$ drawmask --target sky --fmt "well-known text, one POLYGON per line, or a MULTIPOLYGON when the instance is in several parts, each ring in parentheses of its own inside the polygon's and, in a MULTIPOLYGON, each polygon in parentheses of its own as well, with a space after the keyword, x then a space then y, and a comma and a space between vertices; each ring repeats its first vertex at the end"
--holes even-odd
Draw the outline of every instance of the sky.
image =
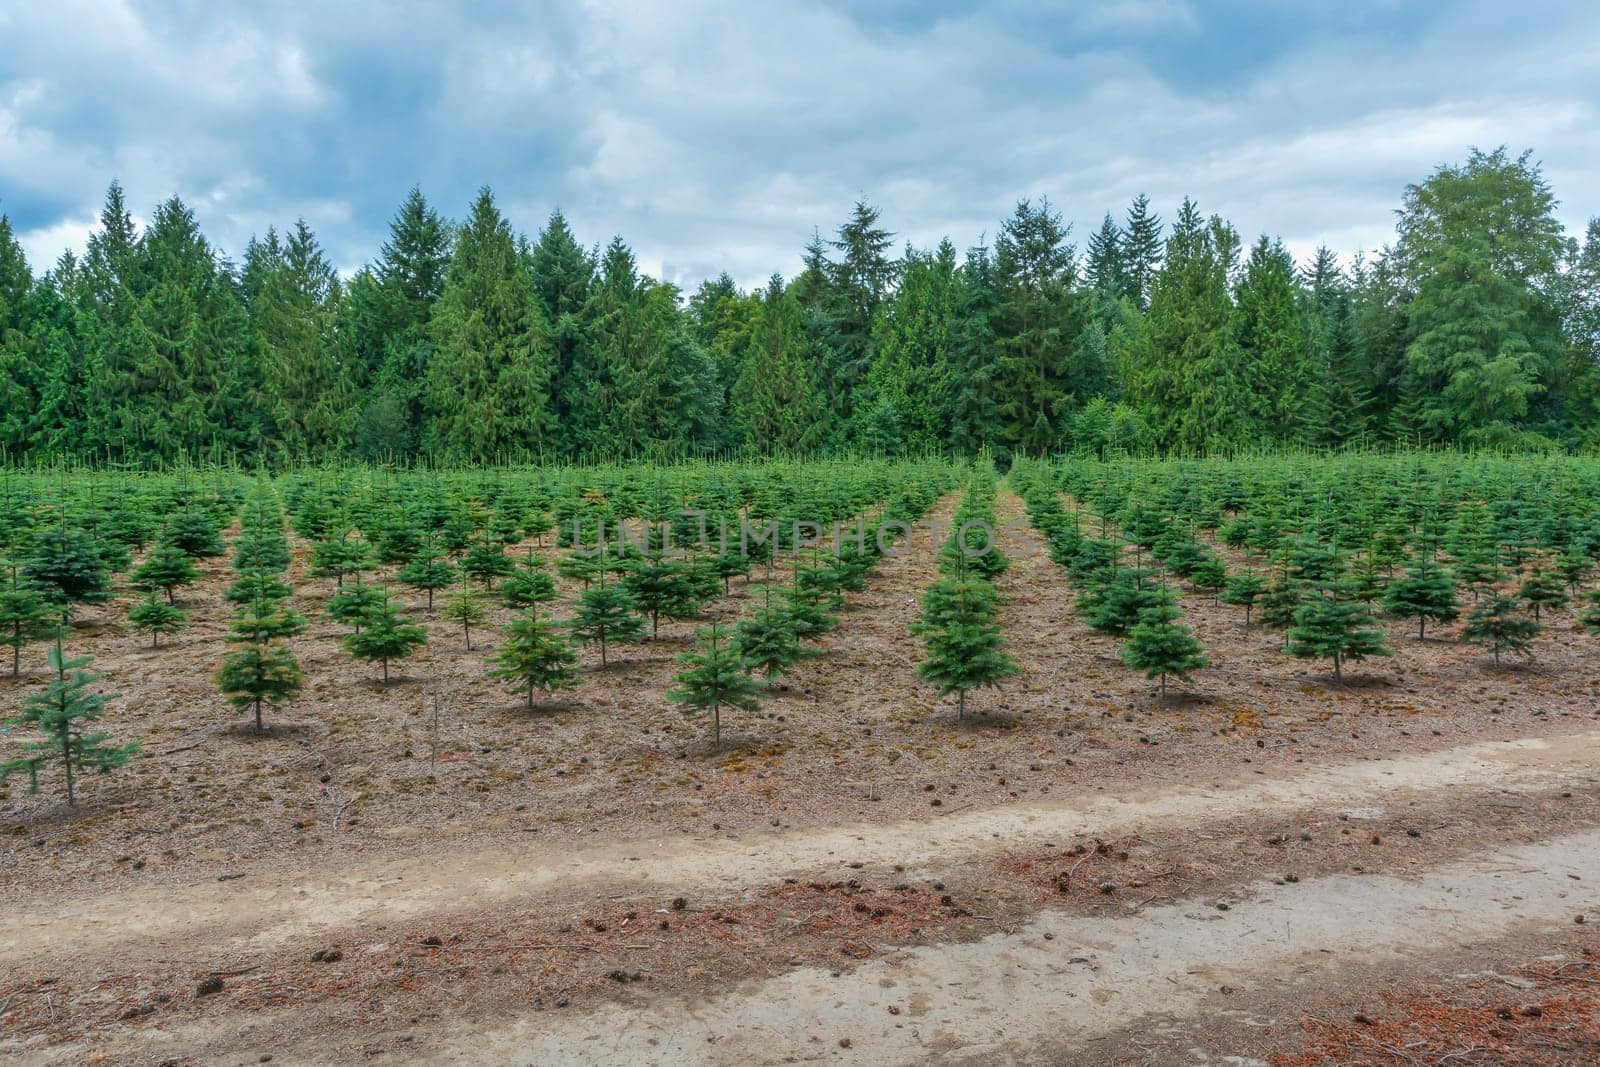
POLYGON ((947 235, 961 249, 994 232, 1019 199, 1048 197, 1081 247, 1102 216, 1144 191, 1167 220, 1185 195, 1231 220, 1245 237, 1277 235, 1301 258, 1323 243, 1346 255, 1388 242, 1404 187, 1476 146, 1534 150, 1575 235, 1600 203, 1600 4, 1540 2, 1080 0, 1055 4, 973 0, 573 2, 501 3, 328 0, 315 4, 245 0, 0 0, 0 199, 36 271, 87 241, 109 181, 119 179, 137 216, 178 194, 222 253, 237 259, 251 235, 305 218, 344 272, 373 258, 397 206, 414 184, 447 216, 462 218, 476 190, 487 184, 516 226, 532 235, 558 206, 586 244, 623 236, 646 272, 689 287, 724 270, 745 286, 795 272, 812 231, 832 232, 862 196, 879 206, 896 242, 928 247, 947 235))

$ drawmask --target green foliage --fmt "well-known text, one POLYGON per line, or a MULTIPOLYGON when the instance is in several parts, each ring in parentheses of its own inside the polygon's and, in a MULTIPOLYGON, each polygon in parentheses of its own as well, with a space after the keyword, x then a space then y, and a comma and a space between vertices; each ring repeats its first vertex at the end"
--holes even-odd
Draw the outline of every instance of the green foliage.
POLYGON ((1175 677, 1186 684, 1190 682, 1190 673, 1206 666, 1209 662, 1201 645, 1188 626, 1181 624, 1182 613, 1175 603, 1165 600, 1156 603, 1144 610, 1129 631, 1122 652, 1123 661, 1131 668, 1144 671, 1147 678, 1159 679, 1161 698, 1166 698, 1168 676, 1175 677))
POLYGON ((514 692, 525 692, 528 706, 532 707, 535 690, 542 690, 548 693, 576 687, 578 683, 577 656, 567 637, 556 624, 527 615, 514 619, 507 628, 506 637, 489 658, 494 667, 489 677, 508 682, 514 692))
POLYGON ((176 587, 189 584, 198 579, 200 575, 189 554, 175 543, 162 541, 155 546, 142 564, 130 573, 129 578, 136 587, 147 590, 159 590, 164 592, 169 605, 175 604, 174 591, 176 587))
POLYGON ((287 646, 275 641, 250 641, 238 645, 224 657, 216 672, 216 680, 220 690, 235 707, 253 709, 255 730, 264 730, 262 704, 279 705, 293 698, 304 684, 305 678, 292 652, 287 646))
POLYGON ((448 599, 442 611, 445 618, 460 625, 463 630, 465 647, 468 651, 472 651, 471 632, 473 626, 482 624, 487 617, 488 608, 482 593, 463 583, 448 599))
POLYGON ((12 677, 19 676, 21 649, 28 641, 56 635, 59 624, 59 611, 46 598, 41 589, 23 576, 18 564, 0 561, 0 566, 5 569, 4 585, 0 587, 0 644, 9 645, 12 651, 12 677))
POLYGON ((366 613, 362 629, 345 637, 341 643, 343 648, 358 659, 381 663, 383 683, 389 681, 388 668, 391 661, 405 659, 427 643, 427 630, 419 625, 404 623, 393 605, 393 597, 385 593, 377 605, 366 613))
POLYGON ((58 758, 62 764, 68 806, 75 805, 74 772, 92 768, 105 774, 126 764, 141 750, 138 741, 119 746, 110 744, 110 734, 85 730, 103 716, 105 705, 116 695, 96 693, 89 689, 101 677, 83 669, 92 662, 92 657, 66 658, 59 636, 49 653, 49 665, 56 674, 44 691, 23 698, 21 712, 6 722, 9 727, 36 726, 44 738, 19 742, 23 756, 0 764, 0 780, 25 769, 30 775, 30 792, 37 792, 37 774, 39 767, 58 758))
POLYGON ((1253 571, 1248 571, 1230 576, 1218 598, 1224 603, 1244 607, 1246 627, 1250 626, 1252 610, 1255 604, 1263 598, 1267 589, 1267 583, 1261 576, 1253 571))
POLYGON ((598 582, 583 590, 577 599, 575 612, 570 624, 573 634, 584 644, 599 643, 602 667, 607 666, 607 647, 611 643, 637 641, 644 637, 645 620, 639 613, 639 604, 623 585, 605 582, 603 573, 598 582))
POLYGON ((1569 598, 1563 585, 1559 580, 1540 570, 1536 569, 1525 578, 1518 588, 1517 596, 1528 606, 1532 608, 1535 622, 1542 622, 1542 611, 1564 609, 1569 603, 1569 598))
POLYGON ((1462 633, 1462 641, 1487 646, 1492 652, 1496 666, 1500 663, 1502 654, 1507 652, 1524 657, 1531 655, 1532 641, 1542 628, 1539 623, 1523 614, 1517 599, 1496 593, 1484 597, 1470 613, 1462 633))
POLYGON ((678 661, 687 668, 674 675, 677 687, 668 691, 668 698, 684 707, 686 715, 710 710, 713 717, 713 742, 720 747, 721 709, 726 706, 752 712, 760 709, 759 697, 765 687, 748 673, 748 666, 733 643, 728 640, 720 624, 714 624, 708 629, 700 632, 698 649, 680 656, 678 661))
POLYGON ((435 591, 454 585, 458 577, 456 569, 429 544, 416 555, 394 575, 398 581, 414 589, 427 592, 427 610, 431 613, 434 607, 435 591))
POLYGON ((1459 616, 1456 598, 1456 583, 1448 571, 1431 558, 1424 557, 1414 563, 1403 578, 1389 584, 1383 608, 1390 617, 1418 620, 1418 640, 1424 639, 1427 622, 1451 622, 1459 616))
POLYGON ((137 631, 151 634, 152 648, 158 648, 160 636, 181 632, 186 627, 187 613, 167 603, 160 602, 152 589, 146 600, 132 608, 129 613, 129 622, 137 631))
POLYGON ((922 619, 911 626, 912 632, 923 639, 925 657, 917 666, 917 676, 934 684, 940 697, 954 692, 958 697, 958 718, 964 717, 966 693, 975 687, 996 686, 1002 679, 1020 674, 1020 669, 1004 647, 1004 637, 995 619, 999 596, 985 579, 956 579, 938 581, 924 593, 922 619))
POLYGON ((1368 609, 1358 603, 1337 600, 1325 595, 1316 595, 1294 612, 1294 622, 1288 631, 1288 652, 1296 657, 1312 659, 1331 659, 1336 680, 1342 679, 1342 667, 1345 662, 1363 660, 1370 656, 1386 656, 1394 654, 1386 645, 1382 630, 1370 625, 1372 617, 1368 609))
POLYGON ((22 566, 22 577, 53 605, 64 611, 74 604, 100 604, 112 597, 109 576, 91 534, 79 529, 61 528, 44 531, 36 538, 22 566))
POLYGON ((161 538, 161 542, 174 546, 190 557, 199 558, 219 556, 223 554, 224 548, 219 527, 214 517, 199 509, 192 508, 175 513, 168 522, 161 538))

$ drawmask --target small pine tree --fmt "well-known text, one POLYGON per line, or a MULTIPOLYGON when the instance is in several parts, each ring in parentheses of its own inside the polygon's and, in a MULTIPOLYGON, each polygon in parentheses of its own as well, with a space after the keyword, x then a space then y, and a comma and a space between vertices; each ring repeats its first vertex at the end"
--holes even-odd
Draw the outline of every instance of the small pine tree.
POLYGON ((0 563, 8 571, 4 587, 0 587, 0 644, 9 645, 12 650, 12 678, 20 675, 20 649, 30 640, 43 638, 55 634, 58 627, 59 613, 47 600, 38 587, 21 576, 19 567, 13 563, 0 563))
POLYGON ((489 658, 496 667, 490 671, 490 677, 507 681, 515 692, 526 691, 527 707, 532 708, 535 689, 550 693, 578 685, 577 655, 566 636, 556 625, 529 614, 511 621, 506 638, 489 658))
POLYGON ((778 678, 791 674, 798 663, 813 652, 801 643, 801 635, 792 615, 781 607, 774 607, 769 586, 765 591, 765 604, 761 609, 740 620, 736 626, 733 641, 738 654, 743 658, 749 670, 765 679, 769 685, 778 678))
POLYGON ((1522 614, 1517 599, 1498 593, 1483 598, 1470 614, 1462 633, 1463 641, 1489 646, 1492 652, 1496 666, 1500 665, 1502 653, 1508 652, 1522 656, 1531 655, 1532 641, 1542 628, 1539 623, 1522 614))
POLYGON ((670 617, 688 617, 698 612, 699 602, 691 585, 688 569, 682 562, 658 552, 631 561, 623 585, 632 594, 640 610, 650 618, 652 639, 658 636, 660 618, 664 614, 670 617))
POLYGON ((748 674, 745 662, 725 636, 720 624, 713 624, 709 630, 700 632, 700 648, 678 658, 688 668, 674 676, 679 687, 668 692, 668 698, 684 706, 688 714, 709 709, 713 714, 714 744, 720 746, 720 715, 723 705, 753 712, 760 708, 759 695, 763 690, 763 684, 748 674))
POLYGON ((92 535, 82 530, 60 528, 43 532, 36 538, 29 556, 22 569, 22 577, 50 603, 64 610, 75 604, 100 604, 110 599, 113 593, 103 557, 96 550, 92 535))
POLYGON ((1577 621, 1580 627, 1589 633, 1600 636, 1600 590, 1590 591, 1587 597, 1588 606, 1579 613, 1577 621))
POLYGON ((487 616, 487 608, 482 593, 463 582, 444 605, 442 614, 445 618, 462 626, 466 651, 472 651, 471 631, 474 626, 481 625, 487 616))
POLYGON ((1122 652, 1123 661, 1131 668, 1144 671, 1147 678, 1159 679, 1160 695, 1163 701, 1167 694, 1167 682, 1169 674, 1185 684, 1191 683, 1190 672, 1204 667, 1209 663, 1202 646, 1189 627, 1179 622, 1183 613, 1173 602, 1165 601, 1146 609, 1130 630, 1122 652))
POLYGON ((1569 598, 1562 583, 1558 580, 1536 569, 1524 580, 1518 589, 1518 597, 1532 609, 1535 622, 1542 622, 1542 611, 1546 609, 1553 610, 1561 610, 1569 604, 1569 598))
POLYGON ((356 582, 331 596, 324 604, 324 611, 330 618, 352 628, 352 632, 360 632, 369 613, 380 604, 385 594, 381 587, 362 583, 358 573, 356 582))
POLYGON ((264 730, 262 707, 264 703, 277 705, 287 701, 299 692, 306 679, 290 649, 277 641, 245 641, 225 656, 216 673, 216 680, 220 690, 236 708, 253 707, 254 727, 258 732, 264 730))
POLYGON ((175 605, 175 587, 190 584, 200 577, 200 572, 189 555, 174 543, 162 541, 156 544, 143 563, 128 575, 135 587, 146 590, 159 590, 165 592, 168 605, 175 605))
POLYGON ((151 588, 145 601, 131 609, 129 613, 129 622, 137 631, 150 633, 152 640, 152 648, 158 648, 160 636, 179 633, 186 627, 187 613, 168 603, 164 603, 157 599, 155 590, 151 588))
POLYGON ((403 659, 427 644, 427 630, 419 625, 404 623, 392 604, 392 596, 384 594, 377 605, 366 614, 364 629, 343 638, 342 646, 357 659, 380 662, 382 682, 389 682, 388 667, 391 661, 403 659))
POLYGON ((430 543, 397 572, 395 576, 398 581, 416 590, 425 591, 427 599, 426 610, 431 614, 434 609, 435 591, 450 587, 457 579, 456 570, 430 543))
POLYGON ((110 734, 84 732, 85 725, 100 720, 106 704, 117 694, 92 693, 88 688, 101 677, 82 669, 92 663, 92 657, 66 658, 59 634, 49 653, 49 665, 57 674, 44 691, 24 698, 21 712, 7 723, 12 727, 35 725, 45 734, 42 740, 20 742, 25 756, 0 765, 0 780, 25 769, 30 775, 30 792, 37 792, 37 768, 52 759, 59 758, 63 766, 68 806, 75 806, 74 772, 93 767, 104 774, 123 766, 141 750, 138 741, 119 746, 108 744, 110 734))
POLYGON ((1455 620, 1459 615, 1456 599, 1456 581, 1446 569, 1431 558, 1422 558, 1409 568, 1404 577, 1391 583, 1385 596, 1384 609, 1390 617, 1418 620, 1418 640, 1425 639, 1425 627, 1430 620, 1443 623, 1455 620))
POLYGON ((1342 664, 1347 661, 1360 661, 1369 656, 1385 656, 1393 654, 1386 644, 1381 630, 1367 625, 1372 619, 1369 611, 1358 603, 1337 600, 1318 594, 1295 612, 1294 624, 1288 631, 1288 652, 1296 657, 1332 659, 1335 680, 1342 680, 1342 664))
POLYGON ((311 572, 315 577, 334 578, 336 589, 342 591, 344 579, 347 575, 359 575, 372 567, 370 546, 361 540, 344 535, 335 540, 318 541, 313 547, 311 561, 311 572))
POLYGON ((240 574, 224 593, 223 597, 227 602, 240 605, 258 603, 274 605, 287 601, 292 595, 292 588, 274 573, 267 571, 248 571, 240 574))
POLYGON ((979 686, 997 686, 1000 681, 1021 671, 1004 647, 1004 637, 994 617, 998 599, 991 584, 980 579, 957 579, 938 582, 924 596, 923 619, 912 627, 912 632, 923 638, 925 658, 916 668, 919 677, 934 684, 940 697, 953 693, 958 696, 958 719, 964 718, 966 693, 979 686))
POLYGON ((1219 598, 1223 603, 1236 606, 1243 606, 1245 610, 1245 623, 1247 630, 1251 624, 1251 614, 1255 605, 1263 596, 1267 588, 1266 582, 1252 570, 1228 578, 1219 598))
POLYGON ((546 569, 548 561, 536 555, 530 550, 526 559, 519 562, 516 571, 502 582, 500 589, 500 599, 509 607, 516 609, 535 609, 537 605, 555 600, 559 594, 553 577, 546 569))
POLYGON ((223 555, 224 549, 219 526, 215 519, 204 511, 196 508, 188 508, 174 514, 168 522, 161 538, 163 542, 172 544, 191 557, 197 558, 223 555))
POLYGON ((495 579, 513 574, 515 567, 514 562, 504 554, 503 547, 500 542, 485 538, 474 541, 461 560, 460 569, 464 574, 482 582, 486 589, 492 589, 495 579))
POLYGON ((632 595, 620 585, 606 582, 602 572, 597 582, 582 591, 577 599, 575 613, 570 625, 575 636, 584 644, 599 642, 602 668, 607 665, 608 643, 637 641, 643 638, 646 622, 639 613, 638 606, 632 595))

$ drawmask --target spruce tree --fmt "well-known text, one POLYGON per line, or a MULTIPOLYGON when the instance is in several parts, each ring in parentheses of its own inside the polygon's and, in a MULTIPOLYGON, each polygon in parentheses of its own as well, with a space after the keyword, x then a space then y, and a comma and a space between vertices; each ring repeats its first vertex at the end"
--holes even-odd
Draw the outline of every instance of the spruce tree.
POLYGON ((602 668, 607 665, 607 648, 610 643, 639 641, 644 636, 645 620, 639 613, 638 603, 625 587, 615 583, 606 583, 603 571, 597 583, 583 590, 577 600, 575 614, 569 625, 579 641, 585 644, 595 642, 599 644, 602 668))
POLYGON ((158 648, 160 636, 179 633, 185 628, 187 613, 167 603, 163 603, 156 598, 155 590, 150 590, 145 601, 131 609, 129 613, 129 622, 137 631, 150 633, 152 640, 152 648, 158 648))
POLYGON ((1418 640, 1425 639, 1425 627, 1430 620, 1443 623, 1455 620, 1459 614, 1456 599, 1456 584, 1450 573, 1433 559, 1424 556, 1411 566, 1404 577, 1391 583, 1387 591, 1384 604, 1385 612, 1392 617, 1406 619, 1415 618, 1418 623, 1418 640))
POLYGON ((388 668, 390 661, 407 658, 418 649, 427 644, 427 630, 419 625, 404 623, 393 605, 391 596, 385 594, 378 605, 367 613, 363 627, 359 632, 347 635, 341 645, 357 659, 381 662, 382 680, 385 684, 389 681, 388 668))
MULTIPOLYGON (((305 678, 291 650, 279 641, 242 640, 225 656, 216 673, 216 680, 220 690, 236 708, 253 708, 255 730, 264 731, 262 708, 264 703, 277 705, 292 699, 304 684, 305 678)), ((228 640, 238 640, 236 634, 228 640)))
POLYGON ((679 687, 668 691, 668 698, 684 706, 687 715, 710 709, 713 715, 714 745, 720 746, 721 709, 726 706, 752 712, 760 709, 759 695, 764 688, 760 682, 750 676, 745 662, 725 635, 720 624, 713 624, 709 629, 701 631, 699 648, 680 657, 678 661, 688 668, 673 676, 679 687))
POLYGON ((110 599, 113 592, 103 559, 95 547, 92 535, 85 531, 63 527, 46 531, 38 535, 22 568, 23 579, 37 589, 48 602, 65 612, 74 604, 100 604, 110 599))
POLYGON ((464 583, 451 595, 442 612, 445 618, 462 626, 466 651, 472 651, 471 630, 473 626, 481 624, 487 616, 487 608, 482 593, 464 583))
POLYGON ((265 571, 245 571, 239 575, 223 594, 224 601, 239 605, 256 603, 279 604, 291 598, 293 592, 290 586, 273 573, 265 571))
POLYGON ((501 601, 511 608, 536 610, 537 605, 555 600, 559 595, 554 579, 546 568, 548 560, 538 556, 530 549, 527 558, 518 563, 516 571, 502 582, 499 590, 501 601))
POLYGON ((1267 587, 1265 580, 1251 569, 1246 572, 1229 577, 1219 598, 1223 603, 1245 607, 1245 622, 1247 629, 1251 624, 1251 613, 1254 606, 1265 594, 1267 587))
POLYGON ((136 587, 152 591, 159 590, 165 593, 168 605, 175 605, 175 587, 189 584, 199 578, 200 574, 188 553, 174 543, 163 541, 157 543, 143 563, 129 574, 129 578, 136 587))
POLYGON ((128 763, 141 750, 138 741, 119 746, 110 744, 110 734, 86 732, 86 727, 102 718, 106 704, 117 694, 94 693, 88 688, 102 677, 84 670, 92 661, 92 657, 66 658, 58 632, 56 644, 49 651, 49 665, 57 674, 44 691, 24 697, 21 712, 6 723, 13 728, 31 725, 40 728, 44 739, 19 742, 25 756, 0 765, 0 780, 25 769, 30 774, 30 791, 36 792, 38 767, 59 757, 63 767, 68 806, 75 806, 74 772, 93 768, 105 774, 128 763))
POLYGON ((1499 666, 1502 653, 1508 652, 1521 656, 1531 656, 1532 641, 1542 628, 1538 622, 1522 614, 1517 599, 1495 592, 1483 598, 1469 615, 1462 633, 1462 641, 1488 646, 1493 654, 1495 664, 1499 666))
POLYGON ((358 581, 329 598, 324 605, 325 614, 336 621, 351 627, 352 632, 359 633, 365 622, 367 615, 382 602, 385 594, 381 587, 362 583, 358 581))
POLYGON ((622 584, 636 601, 640 610, 650 618, 652 639, 658 636, 660 617, 664 614, 670 617, 690 617, 698 612, 699 603, 690 584, 688 569, 683 562, 654 551, 640 559, 631 560, 622 584))
POLYGON ((733 641, 737 652, 744 660, 748 669, 765 679, 769 685, 778 678, 791 674, 798 663, 813 652, 801 644, 801 634, 791 613, 772 603, 771 587, 764 589, 765 601, 761 609, 741 619, 736 625, 733 641))
POLYGON ((161 542, 174 546, 190 557, 198 558, 220 556, 225 552, 218 524, 214 518, 203 509, 192 507, 176 512, 168 522, 161 537, 161 542))
POLYGON ((1131 668, 1145 671, 1147 678, 1159 679, 1161 699, 1166 698, 1168 675, 1173 676, 1186 684, 1190 683, 1190 672, 1206 666, 1209 662, 1201 645, 1188 626, 1181 624, 1182 611, 1169 600, 1156 603, 1142 612, 1137 623, 1129 631, 1122 653, 1123 661, 1131 668))
POLYGON ((995 619, 996 598, 991 585, 981 579, 957 579, 936 582, 924 595, 922 619, 910 629, 924 640, 925 658, 916 668, 919 677, 936 685, 939 697, 954 693, 958 696, 958 718, 964 718, 966 693, 979 686, 997 686, 1000 681, 1021 671, 1004 647, 1004 637, 995 619))
POLYGON ((23 578, 18 564, 0 562, 6 573, 0 592, 0 644, 9 645, 12 650, 12 677, 19 677, 21 649, 29 640, 50 636, 56 632, 60 612, 50 604, 37 586, 23 578))
POLYGON ((1294 612, 1294 624, 1288 630, 1288 652, 1296 657, 1330 659, 1333 664, 1335 681, 1342 680, 1342 665, 1348 661, 1359 661, 1371 656, 1386 656, 1394 653, 1386 646, 1382 630, 1366 625, 1372 621, 1370 613, 1358 603, 1337 600, 1325 594, 1317 594, 1294 612))
POLYGON ((505 555, 501 543, 487 537, 474 541, 461 560, 459 566, 462 573, 483 583, 486 589, 492 590, 495 580, 514 573, 516 563, 505 555))
POLYGON ((427 602, 426 610, 431 614, 434 609, 435 591, 450 587, 457 579, 456 569, 445 558, 441 556, 431 542, 396 573, 396 579, 411 588, 426 592, 427 602))
POLYGON ((527 707, 532 708, 535 689, 549 693, 576 687, 578 683, 577 655, 566 636, 555 623, 538 619, 531 614, 514 619, 508 627, 505 639, 489 658, 495 666, 489 677, 509 682, 514 692, 526 692, 527 707))
POLYGON ((1533 610, 1534 620, 1541 623, 1543 609, 1558 610, 1565 608, 1569 602, 1569 598, 1561 582, 1536 568, 1520 585, 1517 592, 1518 597, 1533 610))

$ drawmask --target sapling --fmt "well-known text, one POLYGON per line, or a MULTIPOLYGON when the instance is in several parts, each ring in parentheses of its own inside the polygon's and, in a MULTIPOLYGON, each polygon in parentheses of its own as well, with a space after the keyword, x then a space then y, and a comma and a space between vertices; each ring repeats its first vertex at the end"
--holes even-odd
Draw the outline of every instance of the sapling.
POLYGON ((37 726, 44 738, 19 742, 23 756, 0 765, 0 780, 20 771, 27 771, 30 777, 30 792, 37 792, 37 770, 45 763, 59 758, 63 768, 68 807, 76 805, 74 772, 93 768, 105 774, 126 764, 141 750, 138 741, 119 746, 111 744, 109 733, 85 731, 87 726, 101 719, 106 705, 116 694, 95 693, 88 688, 102 677, 84 670, 94 659, 89 656, 67 659, 58 633, 55 645, 49 651, 49 665, 56 674, 44 691, 24 697, 20 713, 7 722, 8 727, 37 726))
POLYGON ((152 639, 151 648, 158 648, 160 636, 175 634, 185 629, 187 613, 170 604, 157 599, 156 593, 154 588, 147 593, 147 599, 129 611, 129 622, 138 632, 148 632, 152 639))
POLYGON ((727 639, 720 624, 715 624, 700 632, 700 647, 678 658, 688 668, 674 675, 678 687, 668 692, 668 698, 683 705, 687 714, 710 709, 713 717, 714 745, 720 746, 720 727, 721 709, 726 706, 752 712, 760 709, 759 696, 764 686, 748 674, 745 662, 727 639))
POLYGON ((489 672, 491 677, 508 682, 514 692, 525 692, 528 707, 532 708, 535 690, 552 693, 560 689, 569 689, 578 685, 577 655, 567 637, 557 625, 529 614, 514 619, 508 627, 505 639, 489 658, 496 667, 489 672))

